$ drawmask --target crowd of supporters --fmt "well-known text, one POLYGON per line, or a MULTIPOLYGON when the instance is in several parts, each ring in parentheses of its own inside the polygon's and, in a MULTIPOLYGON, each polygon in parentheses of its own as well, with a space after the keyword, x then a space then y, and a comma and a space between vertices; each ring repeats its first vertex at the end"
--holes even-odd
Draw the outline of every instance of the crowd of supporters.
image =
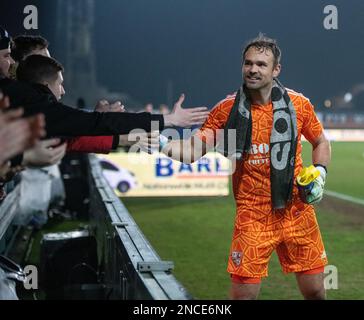
MULTIPOLYGON (((0 255, 1 253, 1 242, 10 225, 31 225, 40 229, 47 221, 47 212, 50 206, 65 199, 64 190, 58 165, 67 152, 97 153, 107 153, 121 146, 129 146, 136 143, 142 148, 158 145, 158 134, 151 129, 159 131, 168 126, 188 127, 201 124, 206 119, 208 112, 205 107, 184 109, 180 106, 184 98, 182 95, 171 114, 164 105, 158 115, 154 112, 127 113, 121 102, 110 103, 104 99, 98 102, 93 112, 84 111, 61 103, 62 96, 66 93, 63 84, 63 67, 61 63, 52 58, 48 41, 40 36, 21 35, 12 38, 4 28, 0 27, 0 237, 0 255), (145 133, 129 134, 133 129, 142 129, 145 133)), ((7 293, 6 274, 0 265, 0 298, 17 298, 16 293, 7 293)))

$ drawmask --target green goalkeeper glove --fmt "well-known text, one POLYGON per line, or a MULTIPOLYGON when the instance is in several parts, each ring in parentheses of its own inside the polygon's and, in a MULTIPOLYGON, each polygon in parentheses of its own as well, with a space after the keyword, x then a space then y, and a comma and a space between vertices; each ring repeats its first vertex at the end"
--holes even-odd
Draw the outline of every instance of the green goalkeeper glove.
POLYGON ((322 166, 319 165, 315 166, 318 171, 320 171, 320 175, 312 182, 313 184, 311 191, 309 193, 306 198, 308 204, 315 204, 321 201, 323 197, 325 181, 326 179, 326 169, 322 166))
POLYGON ((323 196, 324 188, 326 177, 327 172, 325 167, 321 165, 314 165, 316 166, 311 166, 307 168, 302 169, 302 170, 297 178, 297 181, 299 188, 301 199, 306 203, 311 204, 315 204, 321 201, 323 196))

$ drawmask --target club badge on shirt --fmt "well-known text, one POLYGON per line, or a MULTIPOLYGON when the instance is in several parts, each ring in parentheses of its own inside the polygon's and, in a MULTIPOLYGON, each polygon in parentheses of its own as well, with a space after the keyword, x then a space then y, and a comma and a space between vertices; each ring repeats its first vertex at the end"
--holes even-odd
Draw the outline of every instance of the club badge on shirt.
POLYGON ((242 252, 237 251, 233 251, 231 254, 231 256, 232 260, 235 265, 235 266, 239 266, 241 264, 242 256, 242 252))

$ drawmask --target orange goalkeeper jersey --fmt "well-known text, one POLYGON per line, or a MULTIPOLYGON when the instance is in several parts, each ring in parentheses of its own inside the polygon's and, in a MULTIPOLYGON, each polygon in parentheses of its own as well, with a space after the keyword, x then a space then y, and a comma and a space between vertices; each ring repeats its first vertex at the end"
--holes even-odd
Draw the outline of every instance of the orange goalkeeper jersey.
MULTIPOLYGON (((272 214, 270 179, 270 138, 273 122, 273 108, 272 103, 265 105, 251 105, 252 127, 252 140, 250 152, 244 156, 244 160, 243 165, 237 167, 233 175, 233 190, 238 209, 235 224, 236 227, 252 226, 252 222, 258 221, 265 227, 274 225, 276 219, 280 219, 281 215, 276 215, 272 214)), ((301 94, 287 88, 288 93, 296 111, 298 139, 295 170, 295 179, 302 167, 302 159, 301 154, 302 148, 301 141, 301 133, 308 141, 312 142, 322 134, 323 128, 314 111, 314 108, 308 99, 301 94)), ((224 128, 235 99, 235 94, 226 98, 217 104, 213 109, 202 127, 196 134, 206 143, 210 144, 211 132, 224 128)), ((298 197, 298 192, 296 184, 293 191, 293 203, 297 203, 301 207, 302 211, 313 210, 312 206, 307 205, 302 203, 298 197)))

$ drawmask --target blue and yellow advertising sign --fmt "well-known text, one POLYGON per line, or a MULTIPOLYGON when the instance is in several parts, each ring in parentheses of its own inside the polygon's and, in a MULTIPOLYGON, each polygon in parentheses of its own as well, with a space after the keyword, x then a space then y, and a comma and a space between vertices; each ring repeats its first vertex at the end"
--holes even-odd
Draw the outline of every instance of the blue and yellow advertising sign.
POLYGON ((138 197, 185 196, 227 196, 229 193, 229 179, 230 161, 218 153, 211 152, 192 164, 184 164, 180 162, 172 160, 163 154, 157 153, 154 154, 117 152, 106 155, 99 155, 101 165, 103 169, 103 174, 110 184, 114 189, 118 196, 138 197))

